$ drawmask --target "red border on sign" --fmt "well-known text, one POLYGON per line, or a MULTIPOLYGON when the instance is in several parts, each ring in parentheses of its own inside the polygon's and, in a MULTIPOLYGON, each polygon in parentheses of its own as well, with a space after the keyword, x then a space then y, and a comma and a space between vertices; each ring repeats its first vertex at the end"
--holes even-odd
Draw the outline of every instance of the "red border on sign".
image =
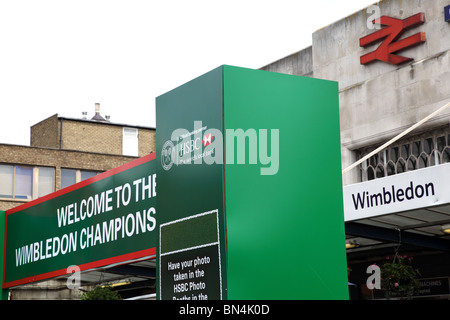
POLYGON ((6 211, 6 216, 33 206, 46 201, 53 199, 62 195, 73 191, 98 181, 119 173, 137 166, 149 161, 156 159, 156 153, 152 153, 148 155, 140 158, 139 158, 121 166, 117 167, 75 184, 42 197, 37 199, 13 208, 6 211))
MULTIPOLYGON (((15 213, 60 196, 81 188, 119 173, 156 159, 156 153, 152 153, 129 162, 123 165, 107 171, 85 180, 37 199, 5 211, 5 229, 4 250, 3 273, 3 288, 7 288, 19 285, 47 279, 67 274, 66 269, 62 269, 9 282, 5 283, 6 262, 7 226, 8 216, 15 213)), ((156 255, 156 247, 147 249, 118 256, 95 261, 78 266, 83 271, 135 259, 142 258, 146 256, 156 255)))

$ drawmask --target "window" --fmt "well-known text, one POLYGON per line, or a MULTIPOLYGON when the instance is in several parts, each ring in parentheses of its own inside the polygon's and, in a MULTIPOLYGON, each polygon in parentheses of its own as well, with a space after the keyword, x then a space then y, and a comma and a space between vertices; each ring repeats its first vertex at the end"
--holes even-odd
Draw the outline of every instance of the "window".
POLYGON ((3 198, 13 198, 14 178, 14 166, 6 165, 0 165, 0 197, 3 198))
POLYGON ((94 176, 98 174, 98 172, 92 171, 80 171, 81 175, 81 181, 85 180, 94 176))
POLYGON ((0 165, 0 198, 6 199, 27 200, 31 200, 35 198, 40 197, 54 191, 55 187, 55 169, 53 168, 16 165, 0 165))
POLYGON ((32 196, 33 172, 33 168, 26 166, 0 165, 0 197, 3 198, 16 199, 27 200, 31 200, 32 196))
POLYGON ((41 197, 46 195, 55 191, 55 169, 53 168, 45 167, 41 167, 39 168, 38 177, 38 197, 41 197))
POLYGON ((100 172, 96 171, 92 171, 75 169, 70 169, 62 168, 61 171, 61 189, 62 189, 79 182, 92 177, 100 173, 100 172))
POLYGON ((76 171, 78 170, 70 169, 61 169, 61 189, 65 188, 76 183, 76 171))
POLYGON ((139 152, 138 147, 138 129, 134 128, 130 128, 124 127, 123 130, 123 145, 122 143, 123 151, 123 155, 134 156, 138 156, 139 152))
MULTIPOLYGON (((447 127, 437 130, 408 138, 398 141, 387 148, 375 154, 360 165, 361 175, 361 180, 366 181, 414 170, 450 162, 450 129, 447 127)), ((362 149, 359 152, 361 158, 373 151, 376 147, 362 149)))
POLYGON ((15 175, 14 194, 14 198, 19 199, 32 199, 33 179, 33 168, 25 166, 15 166, 15 175))

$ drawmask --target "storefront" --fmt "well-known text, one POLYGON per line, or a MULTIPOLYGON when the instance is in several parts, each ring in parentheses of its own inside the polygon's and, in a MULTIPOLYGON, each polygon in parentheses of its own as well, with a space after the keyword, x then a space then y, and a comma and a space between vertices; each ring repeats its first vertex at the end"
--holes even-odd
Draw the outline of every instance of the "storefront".
POLYGON ((376 280, 373 271, 370 267, 374 264, 382 268, 385 263, 391 263, 395 256, 406 257, 409 264, 419 270, 420 274, 417 278, 421 285, 415 295, 416 298, 449 298, 450 241, 446 235, 450 230, 450 186, 449 182, 450 164, 440 165, 369 181, 344 187, 344 200, 347 242, 347 253, 351 298, 358 299, 381 299, 386 298, 381 290, 372 286, 376 280))

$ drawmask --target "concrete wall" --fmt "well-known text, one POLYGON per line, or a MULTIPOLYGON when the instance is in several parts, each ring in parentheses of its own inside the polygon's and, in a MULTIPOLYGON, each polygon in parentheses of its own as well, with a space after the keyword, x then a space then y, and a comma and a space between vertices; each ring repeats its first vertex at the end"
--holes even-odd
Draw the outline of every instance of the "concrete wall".
MULTIPOLYGON (((359 39, 376 31, 367 27, 367 21, 373 14, 365 8, 313 33, 312 38, 312 77, 338 81, 340 93, 340 110, 342 157, 343 169, 357 160, 355 150, 372 145, 382 144, 421 120, 450 101, 450 23, 444 22, 444 7, 450 4, 447 0, 385 0, 379 2, 380 14, 403 19, 421 12, 425 12, 425 23, 404 33, 403 38, 419 32, 426 32, 426 43, 400 52, 400 56, 413 57, 414 61, 398 66, 379 61, 366 65, 360 65, 360 56, 376 49, 381 41, 368 48, 359 47, 359 39)), ((282 61, 278 61, 263 70, 301 75, 303 67, 311 65, 310 59, 302 56, 301 51, 282 61), (301 67, 288 68, 284 65, 291 65, 292 57, 303 58, 303 62, 297 61, 296 65, 305 65, 301 67)), ((433 119, 422 126, 421 130, 433 128, 449 123, 450 109, 433 119)), ((344 176, 344 184, 360 182, 358 170, 354 169, 344 176)))
POLYGON ((290 55, 286 57, 276 61, 266 66, 261 68, 261 70, 295 75, 300 76, 312 76, 313 71, 312 48, 311 46, 300 51, 290 55))
POLYGON ((80 300, 83 290, 91 290, 93 287, 85 287, 78 289, 74 289, 70 290, 67 286, 67 280, 63 279, 53 279, 47 281, 37 282, 26 285, 19 286, 14 288, 10 289, 10 299, 13 300, 80 300))

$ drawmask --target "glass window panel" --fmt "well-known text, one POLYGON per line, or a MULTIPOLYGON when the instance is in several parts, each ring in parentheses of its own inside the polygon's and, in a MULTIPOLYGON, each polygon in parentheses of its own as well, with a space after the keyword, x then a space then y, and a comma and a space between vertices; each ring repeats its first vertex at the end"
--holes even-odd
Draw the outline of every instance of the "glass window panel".
POLYGON ((429 158, 429 165, 431 166, 435 166, 433 165, 439 164, 439 153, 436 151, 432 152, 432 153, 429 158))
POLYGON ((384 165, 387 161, 388 159, 386 157, 387 152, 388 151, 384 150, 380 152, 379 155, 379 162, 384 165))
POLYGON ((387 175, 390 176, 395 174, 395 165, 392 161, 388 162, 387 167, 387 175))
POLYGON ((385 176, 384 173, 384 167, 380 165, 378 167, 377 165, 376 172, 376 178, 381 178, 385 176))
POLYGON ((419 157, 419 156, 421 152, 421 141, 415 141, 415 143, 414 141, 412 145, 413 149, 412 147, 413 151, 412 149, 413 155, 417 156, 415 157, 419 157))
POLYGON ((402 173, 406 171, 406 166, 404 162, 405 161, 399 160, 397 164, 397 174, 400 173, 402 173))
POLYGON ((65 188, 76 183, 76 170, 72 169, 61 169, 61 189, 65 188))
POLYGON ((123 131, 123 139, 122 143, 123 149, 123 155, 136 156, 138 156, 139 151, 138 130, 139 129, 133 128, 125 128, 124 126, 123 131))
POLYGON ((14 167, 9 165, 0 165, 0 197, 7 198, 12 198, 13 196, 13 179, 14 167))
POLYGON ((374 155, 369 159, 370 161, 370 165, 374 166, 375 168, 378 163, 378 154, 376 154, 374 155))
POLYGON ((424 140, 424 148, 425 154, 426 152, 429 156, 431 153, 434 148, 433 139, 431 138, 429 138, 424 140))
POLYGON ((81 171, 81 180, 84 180, 92 177, 98 174, 97 172, 91 171, 81 171))
POLYGON ((418 160, 418 164, 419 168, 424 168, 428 166, 428 156, 427 158, 426 154, 422 153, 422 154, 418 160))
POLYGON ((44 167, 39 167, 38 188, 38 197, 41 197, 55 191, 55 170, 54 168, 44 167))
POLYGON ((407 159, 409 157, 410 153, 409 148, 410 150, 409 146, 410 148, 409 144, 404 144, 406 145, 402 145, 401 150, 401 157, 404 157, 402 158, 407 159))
POLYGON ((410 157, 412 158, 408 159, 407 166, 408 164, 408 171, 411 171, 416 169, 416 159, 414 157, 410 157))
POLYGON ((450 162, 450 148, 448 147, 444 149, 442 156, 442 163, 446 163, 450 162))
POLYGON ((442 136, 437 138, 437 148, 440 152, 444 149, 446 145, 445 136, 442 136))
POLYGON ((372 167, 369 167, 367 170, 367 179, 369 180, 371 180, 375 179, 375 175, 374 170, 372 167))
POLYGON ((390 160, 394 161, 392 162, 397 162, 397 161, 399 157, 399 148, 397 147, 393 147, 390 151, 390 160))
POLYGON ((32 195, 33 173, 33 168, 24 166, 16 166, 15 177, 15 198, 22 199, 31 199, 32 195))

